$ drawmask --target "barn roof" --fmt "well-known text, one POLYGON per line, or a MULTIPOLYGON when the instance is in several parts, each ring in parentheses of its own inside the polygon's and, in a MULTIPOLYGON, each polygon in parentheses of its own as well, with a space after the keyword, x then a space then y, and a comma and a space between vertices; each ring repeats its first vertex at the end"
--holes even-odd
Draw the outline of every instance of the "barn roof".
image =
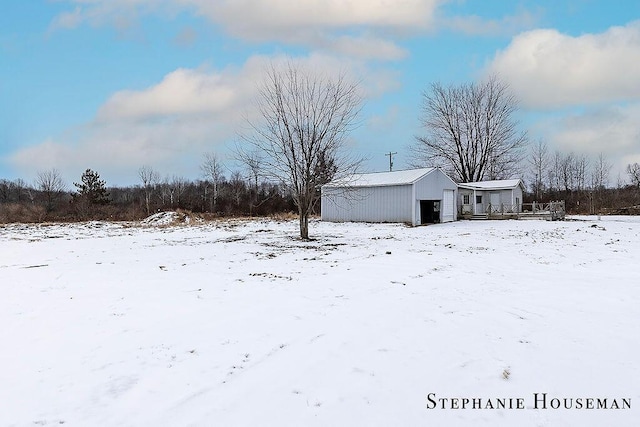
POLYGON ((521 179, 512 179, 510 180, 494 180, 477 182, 469 183, 463 183, 459 184, 459 187, 467 189, 484 190, 497 190, 512 189, 517 187, 518 185, 523 186, 521 179))
POLYGON ((422 168, 420 169, 404 170, 400 171, 384 172, 361 174, 356 174, 335 180, 325 184, 325 187, 373 187, 386 186, 403 185, 412 184, 437 168, 422 168))

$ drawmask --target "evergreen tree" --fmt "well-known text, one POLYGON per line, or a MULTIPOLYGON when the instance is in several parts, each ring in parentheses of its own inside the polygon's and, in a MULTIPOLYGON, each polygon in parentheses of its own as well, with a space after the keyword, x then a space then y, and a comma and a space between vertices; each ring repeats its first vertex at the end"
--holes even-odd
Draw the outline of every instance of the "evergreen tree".
POLYGON ((105 181, 100 179, 99 173, 88 169, 82 174, 81 183, 74 183, 74 185, 77 189, 77 192, 73 196, 74 201, 83 201, 90 205, 104 205, 109 203, 109 194, 107 191, 105 181))

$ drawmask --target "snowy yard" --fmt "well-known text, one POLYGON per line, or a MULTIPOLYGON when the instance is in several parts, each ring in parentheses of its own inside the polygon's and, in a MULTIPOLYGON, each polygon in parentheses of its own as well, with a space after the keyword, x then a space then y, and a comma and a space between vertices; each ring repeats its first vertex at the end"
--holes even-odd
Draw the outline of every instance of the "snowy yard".
POLYGON ((318 240, 307 242, 296 240, 297 222, 264 220, 208 222, 179 226, 97 223, 62 225, 11 225, 0 227, 0 421, 1 426, 166 426, 317 426, 508 425, 531 426, 640 425, 640 218, 624 217, 581 218, 571 221, 466 221, 413 228, 395 224, 336 224, 313 222, 311 232, 318 240), (608 403, 631 399, 631 409, 533 409, 534 393, 547 393, 547 398, 608 398, 608 403), (524 398, 526 409, 475 409, 429 408, 428 394, 438 397, 482 398, 482 404, 501 398, 524 398))

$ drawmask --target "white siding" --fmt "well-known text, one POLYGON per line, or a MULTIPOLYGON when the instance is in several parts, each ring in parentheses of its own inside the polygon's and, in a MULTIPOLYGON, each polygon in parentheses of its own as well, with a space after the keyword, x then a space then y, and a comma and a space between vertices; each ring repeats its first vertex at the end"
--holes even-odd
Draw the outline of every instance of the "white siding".
POLYGON ((457 184, 454 182, 440 170, 436 169, 415 183, 416 189, 416 200, 442 200, 443 194, 443 190, 457 190, 457 184))
POLYGON ((517 188, 497 191, 485 192, 487 198, 492 194, 497 195, 497 203, 494 203, 492 199, 483 200, 485 204, 490 202, 492 205, 492 211, 498 213, 502 212, 507 213, 515 212, 521 210, 522 198, 522 191, 519 185, 517 188), (520 206, 516 206, 517 199, 518 199, 520 206))
POLYGON ((337 222, 350 221, 377 222, 412 222, 412 185, 399 185, 397 186, 369 187, 360 187, 352 189, 322 187, 321 220, 326 221, 333 221, 337 222))
POLYGON ((514 210, 517 210, 518 212, 522 212, 523 194, 522 188, 518 185, 513 191, 512 198, 513 196, 513 204, 519 203, 517 207, 514 206, 514 210))
POLYGON ((506 190, 502 190, 501 193, 500 202, 503 206, 499 207, 504 209, 504 212, 516 212, 516 198, 517 196, 522 204, 521 188, 517 187, 514 189, 506 190))

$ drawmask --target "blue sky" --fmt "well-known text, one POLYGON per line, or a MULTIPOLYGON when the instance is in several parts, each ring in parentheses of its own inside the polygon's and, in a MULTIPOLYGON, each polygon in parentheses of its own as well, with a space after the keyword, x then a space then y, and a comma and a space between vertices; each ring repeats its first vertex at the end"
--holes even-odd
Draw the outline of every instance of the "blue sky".
POLYGON ((351 136, 353 149, 368 159, 364 167, 372 172, 388 169, 387 151, 396 151, 395 168, 406 168, 410 159, 408 148, 420 132, 421 93, 433 82, 452 84, 475 81, 495 72, 508 83, 521 104, 518 119, 532 141, 543 139, 554 150, 586 154, 594 159, 602 151, 612 163, 612 184, 628 163, 640 161, 640 2, 587 0, 552 1, 454 0, 110 0, 8 0, 0 17, 0 178, 33 181, 38 172, 57 168, 70 186, 87 167, 98 171, 109 185, 138 184, 137 170, 150 165, 164 177, 200 178, 199 166, 205 152, 216 152, 227 166, 227 176, 239 168, 231 157, 244 116, 252 116, 256 88, 265 66, 284 57, 328 73, 343 72, 361 81, 366 98, 359 127, 351 136))

